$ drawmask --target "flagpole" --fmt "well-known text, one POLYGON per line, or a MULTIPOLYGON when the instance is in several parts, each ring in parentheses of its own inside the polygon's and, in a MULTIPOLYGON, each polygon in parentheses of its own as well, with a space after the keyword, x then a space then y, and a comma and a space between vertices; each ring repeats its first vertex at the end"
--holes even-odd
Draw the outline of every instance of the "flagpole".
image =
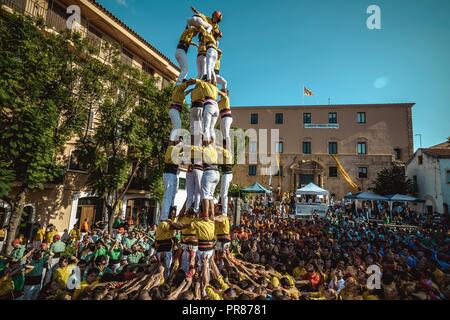
POLYGON ((305 105, 305 86, 303 83, 302 93, 302 97, 303 105, 305 105))

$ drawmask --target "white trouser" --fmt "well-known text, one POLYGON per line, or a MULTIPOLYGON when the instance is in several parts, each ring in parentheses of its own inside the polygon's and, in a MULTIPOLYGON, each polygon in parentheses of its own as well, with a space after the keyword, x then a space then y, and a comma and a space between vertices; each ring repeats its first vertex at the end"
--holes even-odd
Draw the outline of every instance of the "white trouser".
POLYGON ((222 252, 227 250, 228 248, 229 250, 230 242, 227 242, 225 243, 218 240, 216 243, 215 250, 219 252, 222 252))
POLYGON ((226 146, 224 145, 223 147, 228 150, 232 150, 231 145, 231 139, 230 134, 231 126, 233 122, 233 118, 231 117, 224 117, 223 119, 222 117, 220 124, 220 129, 224 140, 225 138, 226 142, 226 146))
POLYGON ((202 79, 202 78, 206 73, 206 57, 205 55, 201 55, 197 57, 197 69, 198 73, 197 77, 198 79, 202 79))
POLYGON ((186 192, 187 196, 186 203, 186 207, 185 209, 187 210, 193 207, 194 201, 195 183, 194 179, 194 175, 192 171, 186 173, 186 192))
POLYGON ((213 200, 214 198, 214 193, 218 183, 220 179, 220 175, 218 171, 214 170, 208 170, 203 172, 202 181, 201 180, 202 192, 202 199, 207 200, 213 200))
POLYGON ((194 107, 196 108, 191 108, 190 117, 190 131, 194 136, 194 141, 190 141, 192 145, 201 146, 202 141, 201 136, 201 135, 203 131, 203 108, 199 107, 194 107))
POLYGON ((167 279, 169 277, 170 273, 170 269, 172 262, 173 256, 172 251, 167 251, 165 252, 161 252, 157 253, 158 258, 163 264, 165 269, 164 273, 164 277, 167 279))
POLYGON ((4 241, 0 241, 0 255, 2 253, 4 244, 4 241))
POLYGON ((186 78, 189 71, 188 61, 188 57, 186 51, 182 49, 178 48, 177 48, 175 56, 178 63, 181 69, 180 74, 176 83, 178 85, 182 83, 182 81, 186 78))
MULTIPOLYGON (((198 269, 201 273, 202 264, 203 266, 203 260, 205 256, 207 259, 211 259, 214 254, 214 250, 202 251, 198 250, 196 255, 197 257, 197 261, 198 269)), ((210 268, 207 272, 207 279, 209 282, 210 278, 210 268)))
POLYGON ((203 171, 201 170, 195 169, 193 170, 193 174, 194 186, 195 186, 194 190, 193 199, 194 210, 197 214, 199 211, 202 192, 202 183, 203 171))
POLYGON ((46 271, 43 283, 42 287, 43 286, 44 286, 51 282, 53 274, 53 270, 55 266, 59 263, 59 259, 61 258, 51 258, 48 263, 48 267, 46 271))
POLYGON ((193 16, 187 20, 187 25, 191 27, 194 27, 199 28, 200 26, 204 27, 207 31, 209 33, 211 33, 212 29, 212 26, 200 17, 196 16, 193 16))
POLYGON ((226 216, 228 212, 228 192, 230 185, 231 182, 233 178, 233 174, 231 173, 229 174, 223 174, 221 178, 221 183, 220 192, 222 203, 221 201, 222 207, 222 214, 226 216))
POLYGON ((195 261, 195 257, 198 249, 198 246, 193 246, 182 244, 182 247, 183 251, 181 257, 181 265, 180 263, 181 268, 184 272, 188 272, 191 258, 191 254, 193 254, 194 258, 194 262, 195 261))
POLYGON ((214 100, 207 100, 204 105, 203 120, 203 130, 204 140, 207 141, 211 141, 211 139, 215 140, 216 136, 215 135, 215 126, 219 116, 219 110, 217 102, 214 100))
POLYGON ((218 85, 220 84, 222 85, 222 89, 225 90, 227 89, 227 83, 228 85, 227 81, 220 75, 221 74, 215 73, 216 79, 216 81, 218 85))
POLYGON ((172 141, 178 141, 180 136, 181 136, 181 132, 180 130, 182 126, 180 112, 177 110, 173 108, 172 107, 169 111, 169 116, 171 120, 172 124, 172 129, 170 139, 172 141))
POLYGON ((216 79, 216 75, 214 70, 218 56, 217 50, 213 48, 209 48, 206 53, 206 69, 207 79, 209 80, 213 79, 215 80, 216 79))
POLYGON ((164 173, 163 175, 164 187, 164 193, 162 207, 161 212, 160 221, 163 221, 168 220, 170 209, 173 205, 175 197, 177 192, 178 186, 178 177, 176 174, 168 173, 164 173))

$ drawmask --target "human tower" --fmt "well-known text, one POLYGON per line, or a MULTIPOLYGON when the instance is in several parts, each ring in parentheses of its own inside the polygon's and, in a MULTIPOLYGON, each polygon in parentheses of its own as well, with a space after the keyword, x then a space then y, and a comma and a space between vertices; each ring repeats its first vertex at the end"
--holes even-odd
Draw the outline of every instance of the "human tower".
POLYGON ((187 20, 187 25, 179 40, 175 56, 180 66, 181 71, 174 90, 169 108, 169 114, 172 124, 169 146, 165 152, 164 187, 164 195, 160 218, 156 234, 156 249, 158 257, 164 266, 167 277, 173 261, 181 261, 181 269, 186 272, 197 267, 201 268, 202 263, 212 257, 215 251, 225 252, 230 242, 230 225, 228 217, 228 191, 232 178, 232 170, 233 158, 231 152, 230 128, 233 120, 230 106, 229 93, 226 80, 220 75, 220 62, 223 54, 219 47, 219 39, 223 38, 219 26, 222 19, 222 13, 216 10, 210 18, 192 7, 193 16, 187 20), (178 176, 181 165, 187 165, 186 185, 187 197, 185 204, 178 216, 174 201, 178 185, 178 176), (188 94, 191 98, 189 134, 187 138, 183 136, 181 113, 188 94), (188 52, 191 46, 196 46, 198 50, 197 59, 197 78, 188 78, 189 71, 188 52), (173 257, 173 240, 176 230, 181 230, 181 257, 173 257), (214 193, 220 181, 220 200, 218 207, 214 201, 214 193), (221 137, 217 139, 215 129, 219 116, 221 137), (193 42, 198 36, 198 43, 193 42))

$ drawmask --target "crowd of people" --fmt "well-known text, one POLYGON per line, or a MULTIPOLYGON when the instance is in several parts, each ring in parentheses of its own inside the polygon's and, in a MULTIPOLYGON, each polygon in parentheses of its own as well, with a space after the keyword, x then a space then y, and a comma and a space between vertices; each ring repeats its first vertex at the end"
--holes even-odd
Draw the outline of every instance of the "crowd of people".
MULTIPOLYGON (((167 257, 161 257, 158 239, 164 226, 143 227, 136 225, 117 226, 112 234, 98 228, 84 233, 78 227, 61 236, 53 226, 39 229, 33 241, 24 244, 21 238, 14 240, 12 254, 0 258, 0 299, 32 300, 36 299, 93 300, 113 299, 172 300, 361 300, 397 299, 440 300, 450 298, 450 236, 447 224, 430 227, 387 227, 382 224, 360 222, 345 214, 336 213, 336 208, 330 208, 327 218, 313 217, 306 219, 283 218, 271 213, 243 214, 240 225, 229 228, 222 215, 217 215, 213 255, 190 255, 192 246, 200 231, 191 231, 199 226, 198 221, 210 219, 196 218, 193 210, 187 210, 175 219, 171 211, 171 260, 167 269, 167 257), (373 288, 368 285, 372 273, 367 271, 372 265, 380 269, 380 286, 373 288), (194 223, 186 223, 191 218, 194 223)), ((215 210, 220 213, 219 204, 215 210)))

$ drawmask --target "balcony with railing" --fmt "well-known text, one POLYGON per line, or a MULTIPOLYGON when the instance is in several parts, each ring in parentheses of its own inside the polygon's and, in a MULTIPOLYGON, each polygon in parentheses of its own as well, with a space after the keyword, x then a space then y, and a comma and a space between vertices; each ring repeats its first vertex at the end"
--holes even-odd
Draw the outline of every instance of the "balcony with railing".
MULTIPOLYGON (((8 7, 10 11, 21 13, 34 17, 41 17, 43 18, 47 28, 59 32, 64 31, 67 27, 67 21, 68 15, 65 17, 65 7, 55 3, 48 5, 48 3, 36 0, 0 0, 1 7, 8 7)), ((104 48, 109 44, 116 48, 120 51, 120 61, 124 64, 130 66, 137 67, 142 65, 134 62, 133 58, 133 54, 121 46, 113 40, 105 39, 90 30, 87 25, 77 31, 83 33, 87 40, 97 51, 98 57, 105 59, 108 54, 104 48)), ((153 76, 155 72, 155 70, 144 62, 143 71, 153 76)))
POLYGON ((96 49, 100 54, 102 47, 103 41, 104 40, 92 32, 90 31, 86 31, 85 38, 86 36, 86 39, 92 47, 96 49))
POLYGON ((46 11, 46 14, 45 21, 48 27, 58 32, 60 32, 64 31, 67 27, 67 21, 66 17, 61 16, 60 14, 50 9, 46 11))
POLYGON ((6 7, 12 9, 12 11, 28 15, 34 17, 42 17, 49 28, 53 29, 58 32, 60 32, 66 29, 66 23, 67 19, 60 14, 53 10, 44 6, 42 2, 30 0, 0 0, 1 5, 6 7))
POLYGON ((122 51, 121 56, 121 62, 126 65, 132 66, 133 64, 133 59, 124 53, 122 51))
POLYGON ((4 6, 13 10, 17 12, 24 13, 26 8, 27 0, 0 0, 0 3, 2 7, 4 6))

